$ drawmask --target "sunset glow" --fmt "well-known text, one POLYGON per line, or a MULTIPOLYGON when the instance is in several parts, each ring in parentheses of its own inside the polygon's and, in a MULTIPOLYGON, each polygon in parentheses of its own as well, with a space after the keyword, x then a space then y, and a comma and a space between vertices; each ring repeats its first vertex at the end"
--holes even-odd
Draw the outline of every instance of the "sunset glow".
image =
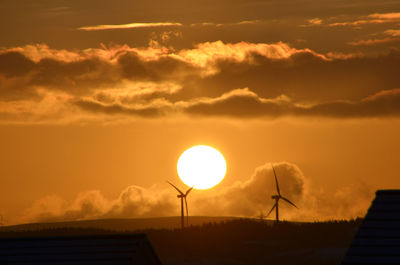
POLYGON ((164 217, 182 215, 175 195, 180 194, 168 181, 184 192, 194 187, 187 199, 190 216, 236 216, 253 218, 271 209, 271 198, 276 192, 271 165, 276 169, 281 189, 300 209, 282 207, 279 214, 284 220, 298 221, 345 220, 364 216, 377 189, 400 189, 399 167, 400 163, 400 0, 358 0, 354 1, 320 0, 275 1, 245 0, 194 1, 174 0, 114 0, 28 1, 0 0, 0 9, 0 216, 4 225, 27 223, 95 219, 164 217), (210 146, 193 146, 202 143, 210 146))

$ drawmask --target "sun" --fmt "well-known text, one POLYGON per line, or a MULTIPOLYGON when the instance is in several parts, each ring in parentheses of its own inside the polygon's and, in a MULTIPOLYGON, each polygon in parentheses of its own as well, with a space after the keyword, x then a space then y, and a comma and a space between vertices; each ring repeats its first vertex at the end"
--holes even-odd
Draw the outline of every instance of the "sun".
POLYGON ((222 154, 214 148, 204 145, 198 145, 190 148, 183 152, 179 158, 177 164, 178 175, 185 184, 196 189, 208 189, 218 184, 224 177, 227 169, 226 162, 222 154))

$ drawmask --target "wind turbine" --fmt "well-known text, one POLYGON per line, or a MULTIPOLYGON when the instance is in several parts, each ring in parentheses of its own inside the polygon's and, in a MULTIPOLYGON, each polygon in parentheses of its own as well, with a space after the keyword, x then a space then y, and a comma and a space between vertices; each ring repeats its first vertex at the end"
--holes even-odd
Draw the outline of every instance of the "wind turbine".
POLYGON ((272 195, 271 198, 275 200, 275 203, 269 212, 268 211, 267 217, 269 216, 271 212, 275 209, 276 211, 276 221, 278 224, 279 220, 279 211, 278 204, 280 199, 282 199, 290 204, 295 207, 298 208, 297 206, 288 199, 282 196, 280 192, 278 181, 274 167, 271 165, 274 174, 276 185, 276 187, 278 195, 272 195))
POLYGON ((183 230, 184 226, 184 207, 183 202, 185 202, 186 211, 187 221, 187 225, 188 223, 188 209, 187 200, 186 198, 189 193, 193 188, 194 187, 189 188, 186 192, 187 193, 184 193, 180 190, 174 185, 171 182, 167 181, 170 185, 174 187, 179 193, 177 196, 181 201, 181 227, 183 230))

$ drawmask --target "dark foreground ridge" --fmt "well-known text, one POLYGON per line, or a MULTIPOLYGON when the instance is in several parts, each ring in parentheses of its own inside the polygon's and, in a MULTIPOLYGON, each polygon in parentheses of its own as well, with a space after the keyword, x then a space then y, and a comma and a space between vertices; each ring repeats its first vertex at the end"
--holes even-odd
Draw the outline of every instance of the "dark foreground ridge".
MULTIPOLYGON (((258 264, 294 264, 299 265, 303 264, 312 265, 317 264, 336 265, 340 264, 357 230, 361 220, 302 223, 283 222, 276 224, 254 219, 238 219, 217 223, 207 223, 202 225, 189 227, 184 230, 176 229, 152 229, 138 230, 133 232, 146 234, 163 264, 168 265, 214 264, 218 265, 241 264, 245 265, 258 264)), ((55 228, 50 229, 23 231, 0 231, 0 237, 29 237, 112 234, 117 232, 111 230, 82 228, 55 228)), ((124 231, 129 234, 134 231, 124 231)))

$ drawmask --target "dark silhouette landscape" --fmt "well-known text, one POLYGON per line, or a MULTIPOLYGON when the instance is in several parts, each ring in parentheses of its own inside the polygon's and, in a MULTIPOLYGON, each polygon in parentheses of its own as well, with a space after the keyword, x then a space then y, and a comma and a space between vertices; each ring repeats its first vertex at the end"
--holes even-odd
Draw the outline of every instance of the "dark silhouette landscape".
POLYGON ((29 224, 21 226, 3 227, 0 231, 0 238, 19 237, 90 235, 121 233, 146 233, 163 264, 167 265, 200 264, 303 264, 311 265, 316 264, 324 264, 331 265, 340 264, 361 222, 361 219, 310 223, 290 222, 283 221, 277 224, 269 220, 232 218, 216 218, 194 217, 193 221, 198 225, 191 225, 183 230, 179 229, 179 217, 157 218, 152 221, 156 223, 176 223, 175 228, 159 225, 158 228, 137 229, 143 224, 138 219, 101 220, 38 224, 29 224))

